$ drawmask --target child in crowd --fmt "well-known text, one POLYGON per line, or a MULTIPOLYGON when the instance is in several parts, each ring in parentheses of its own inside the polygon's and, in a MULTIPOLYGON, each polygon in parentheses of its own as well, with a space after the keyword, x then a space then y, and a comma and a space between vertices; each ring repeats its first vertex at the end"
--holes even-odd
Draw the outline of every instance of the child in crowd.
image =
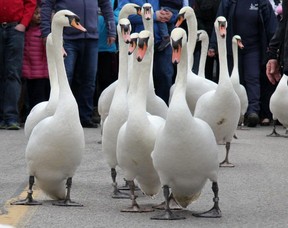
POLYGON ((35 10, 33 17, 25 34, 25 40, 23 61, 22 76, 26 81, 27 88, 28 102, 28 113, 34 106, 40 102, 49 100, 50 90, 50 85, 49 81, 47 61, 46 54, 46 49, 41 35, 40 24, 40 8, 39 3, 35 10))
MULTIPOLYGON (((163 50, 169 45, 170 41, 170 37, 169 35, 174 27, 174 24, 167 22, 157 22, 158 27, 160 32, 161 38, 162 36, 162 41, 158 47, 158 51, 162 51, 163 50)), ((160 6, 162 10, 166 11, 170 11, 175 14, 176 13, 178 13, 180 9, 184 6, 188 6, 188 0, 160 0, 160 6)))

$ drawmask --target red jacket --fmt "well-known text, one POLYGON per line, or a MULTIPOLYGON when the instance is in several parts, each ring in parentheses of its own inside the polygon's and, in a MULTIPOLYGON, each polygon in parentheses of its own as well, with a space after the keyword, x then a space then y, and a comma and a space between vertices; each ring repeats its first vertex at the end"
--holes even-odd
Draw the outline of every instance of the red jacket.
POLYGON ((37 4, 37 0, 0 0, 0 23, 7 22, 18 22, 22 24, 26 27, 28 26, 30 21, 32 17, 37 4))
POLYGON ((30 79, 33 79, 48 78, 48 70, 47 63, 46 50, 41 37, 41 33, 40 26, 35 26, 33 27, 29 27, 27 31, 25 33, 25 38, 24 53, 23 60, 22 77, 30 79))

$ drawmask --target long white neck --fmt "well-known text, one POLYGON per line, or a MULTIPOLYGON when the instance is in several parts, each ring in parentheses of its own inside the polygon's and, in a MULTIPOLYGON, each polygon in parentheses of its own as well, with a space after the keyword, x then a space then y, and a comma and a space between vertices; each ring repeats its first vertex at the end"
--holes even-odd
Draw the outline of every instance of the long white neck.
POLYGON ((209 42, 209 38, 207 33, 205 32, 207 34, 201 34, 201 36, 204 36, 202 40, 201 41, 201 48, 200 61, 199 65, 198 76, 206 78, 205 77, 205 67, 207 56, 209 42))
POLYGON ((219 81, 218 85, 219 85, 223 82, 227 81, 229 79, 230 82, 229 76, 227 60, 227 56, 226 41, 226 35, 225 38, 220 37, 219 33, 218 35, 217 33, 217 40, 219 56, 219 62, 220 62, 219 66, 220 70, 219 75, 219 81))
POLYGON ((231 76, 231 80, 233 80, 233 82, 239 84, 240 82, 239 77, 238 60, 238 47, 237 42, 232 42, 233 59, 233 68, 231 76))
POLYGON ((193 65, 194 61, 193 53, 194 53, 196 43, 197 39, 197 20, 195 14, 193 14, 186 19, 187 21, 188 34, 188 38, 187 49, 189 50, 188 53, 188 68, 192 70, 193 65))

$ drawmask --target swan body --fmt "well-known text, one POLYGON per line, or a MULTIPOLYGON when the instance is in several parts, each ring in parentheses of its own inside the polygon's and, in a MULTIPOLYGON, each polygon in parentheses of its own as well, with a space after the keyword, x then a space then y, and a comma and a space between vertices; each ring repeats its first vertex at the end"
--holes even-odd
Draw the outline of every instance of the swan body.
POLYGON ((241 38, 239 35, 235 35, 232 39, 233 61, 233 69, 230 78, 234 89, 240 100, 240 116, 241 122, 243 122, 244 116, 247 110, 248 106, 248 99, 246 90, 244 86, 240 84, 239 76, 238 63, 238 46, 241 48, 245 47, 242 45, 241 38))
POLYGON ((73 177, 76 170, 80 164, 82 159, 82 154, 85 146, 83 129, 80 122, 77 104, 75 99, 72 93, 68 82, 63 59, 62 52, 63 39, 62 35, 64 26, 71 26, 77 17, 75 14, 67 10, 60 10, 54 16, 52 22, 52 37, 54 48, 55 61, 56 65, 59 85, 59 100, 54 115, 48 117, 44 119, 35 126, 32 132, 27 145, 25 157, 28 165, 29 175, 35 177, 40 188, 54 199, 65 199, 65 180, 73 177))
POLYGON ((230 146, 230 143, 236 130, 238 124, 240 109, 240 101, 237 94, 234 90, 232 83, 229 76, 227 64, 226 51, 226 30, 227 22, 224 17, 218 17, 214 23, 215 29, 217 36, 218 47, 219 53, 220 67, 219 82, 216 90, 209 91, 201 96, 198 100, 195 109, 195 117, 200 118, 208 123, 212 129, 215 135, 217 143, 226 143, 226 157, 228 160, 228 154, 230 146))
POLYGON ((288 126, 288 88, 287 84, 288 80, 288 76, 284 74, 283 75, 277 86, 276 90, 275 90, 270 99, 270 103, 269 106, 271 111, 273 115, 273 119, 279 121, 286 129, 288 126))
MULTIPOLYGON (((144 43, 144 48, 138 47, 138 55, 137 59, 142 61, 137 65, 137 74, 135 74, 131 77, 139 77, 136 90, 130 86, 128 90, 133 89, 134 91, 129 98, 129 113, 127 121, 121 128, 118 135, 117 146, 117 158, 120 168, 124 171, 126 180, 129 181, 136 179, 141 190, 147 195, 152 196, 158 193, 161 187, 160 180, 152 162, 151 155, 154 145, 156 136, 159 128, 163 125, 165 120, 158 116, 149 115, 146 111, 146 105, 149 85, 150 75, 152 64, 151 64, 153 53, 153 46, 154 40, 152 34, 148 31, 144 30, 139 33, 139 45, 144 43), (149 38, 147 49, 144 58, 139 53, 145 51, 145 44, 149 38)), ((134 78, 130 78, 132 82, 134 78)))
MULTIPOLYGON (((197 20, 193 9, 188 6, 184 6, 179 12, 179 18, 176 26, 179 26, 182 22, 182 21, 186 19, 189 33, 187 46, 189 51, 188 54, 188 60, 189 62, 188 67, 189 69, 187 79, 187 86, 186 95, 187 103, 191 113, 194 114, 196 103, 200 96, 209 91, 213 90, 217 88, 217 84, 214 82, 203 77, 199 77, 195 74, 191 70, 193 66, 193 53, 195 48, 197 37, 197 20)), ((175 85, 172 85, 170 89, 170 101, 173 94, 175 85)))
POLYGON ((52 37, 52 33, 47 36, 46 46, 46 50, 48 69, 49 73, 50 89, 51 87, 49 100, 39 103, 33 107, 33 108, 27 117, 24 127, 24 132, 26 137, 29 138, 33 129, 39 122, 45 118, 54 114, 58 103, 59 91, 58 81, 57 76, 56 67, 54 57, 53 48, 52 37))
POLYGON ((169 186, 175 199, 182 207, 186 207, 194 200, 198 198, 204 185, 209 178, 212 182, 217 182, 217 178, 219 166, 218 161, 218 147, 212 130, 208 124, 201 119, 193 117, 190 112, 186 100, 186 88, 188 65, 186 41, 186 32, 181 28, 175 28, 171 34, 171 45, 174 46, 172 56, 173 62, 179 62, 177 68, 177 73, 174 92, 169 107, 165 124, 159 131, 152 154, 153 164, 159 175, 162 186, 169 186), (181 52, 180 62, 174 56, 181 52))

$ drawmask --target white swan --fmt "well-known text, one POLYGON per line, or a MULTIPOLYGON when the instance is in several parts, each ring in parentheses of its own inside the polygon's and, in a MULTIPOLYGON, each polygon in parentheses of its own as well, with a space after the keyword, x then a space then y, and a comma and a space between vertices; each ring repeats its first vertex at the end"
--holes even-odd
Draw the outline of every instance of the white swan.
POLYGON ((171 32, 172 60, 174 63, 178 63, 176 80, 174 93, 168 111, 166 121, 163 128, 159 131, 152 154, 153 164, 159 175, 163 189, 166 205, 165 214, 160 216, 152 217, 152 219, 181 219, 173 214, 169 207, 169 189, 170 187, 174 197, 181 206, 186 207, 194 200, 198 198, 208 178, 213 182, 214 202, 214 206, 210 211, 195 215, 200 217, 221 217, 221 212, 218 206, 218 188, 217 179, 219 166, 218 161, 218 147, 212 130, 208 124, 199 118, 195 118, 191 115, 186 100, 186 88, 188 65, 186 39, 186 32, 181 28, 176 28, 171 32))
POLYGON ((59 98, 57 107, 54 115, 46 118, 37 124, 34 128, 28 142, 25 155, 28 167, 30 177, 28 194, 25 200, 16 202, 13 204, 25 204, 29 205, 38 204, 32 197, 32 187, 34 183, 34 177, 36 178, 38 186, 53 199, 58 199, 64 201, 57 201, 56 205, 81 206, 70 200, 70 193, 72 182, 72 178, 77 168, 80 164, 82 159, 82 155, 85 145, 83 129, 80 122, 77 104, 75 99, 71 91, 67 78, 62 54, 63 38, 63 26, 72 26, 81 30, 86 31, 79 23, 79 19, 73 12, 66 10, 61 10, 54 15, 51 28, 55 59, 59 84, 59 98), (67 193, 65 195, 65 180, 66 182, 67 193))
POLYGON ((197 33, 197 41, 200 41, 201 43, 201 48, 200 59, 198 71, 198 76, 201 77, 205 78, 205 67, 207 56, 208 49, 209 43, 209 37, 206 31, 204 30, 198 30, 197 33))
MULTIPOLYGON (((103 124, 109 113, 109 111, 112 101, 116 86, 117 86, 118 80, 116 80, 103 90, 98 100, 98 112, 101 118, 101 127, 103 131, 103 124)), ((126 3, 122 8, 119 14, 118 20, 120 20, 123 18, 128 18, 129 15, 136 14, 141 14, 141 8, 139 5, 132 3, 126 3)), ((122 56, 120 56, 128 53, 120 53, 119 58, 121 60, 122 56)))
MULTIPOLYGON (((138 49, 137 54, 137 60, 142 62, 133 66, 133 68, 137 67, 137 74, 132 75, 131 77, 137 77, 138 81, 137 85, 134 84, 129 86, 129 90, 133 89, 134 92, 130 94, 128 102, 129 114, 126 123, 120 128, 117 143, 117 158, 120 168, 124 171, 125 177, 130 187, 132 202, 132 207, 121 211, 131 211, 136 212, 150 211, 152 209, 140 208, 136 202, 136 198, 134 192, 134 179, 136 179, 141 190, 147 195, 152 196, 156 194, 160 191, 161 186, 159 177, 153 165, 151 155, 154 146, 155 140, 159 127, 163 126, 165 120, 159 116, 149 115, 146 111, 147 96, 149 92, 149 83, 152 65, 154 40, 152 35, 148 30, 144 30, 139 33, 138 49), (131 86, 137 86, 137 88, 131 88, 131 86)), ((130 78, 130 83, 133 79, 135 78, 130 78)))
POLYGON ((119 60, 119 65, 118 82, 114 94, 112 102, 110 107, 109 114, 106 118, 103 125, 102 144, 102 149, 105 159, 109 166, 111 170, 111 175, 114 189, 112 197, 115 198, 119 198, 128 197, 120 193, 117 187, 116 176, 116 167, 118 164, 116 153, 116 148, 118 133, 121 126, 126 122, 128 115, 127 93, 128 87, 128 44, 127 44, 130 40, 130 36, 131 26, 130 22, 127 18, 123 18, 119 20, 117 27, 119 47, 119 54, 121 57, 119 60))
POLYGON ((235 91, 238 96, 240 100, 240 106, 241 104, 239 122, 241 123, 241 127, 244 126, 244 116, 247 110, 248 106, 248 99, 246 90, 244 86, 240 84, 239 76, 238 61, 238 47, 242 49, 244 47, 242 43, 241 38, 239 35, 234 35, 232 39, 233 62, 233 69, 230 78, 235 91))
MULTIPOLYGON (((287 86, 288 80, 288 76, 284 74, 283 75, 277 86, 276 90, 275 90, 270 99, 270 101, 269 105, 271 113, 272 113, 274 122, 277 120, 287 129, 288 127, 288 84, 287 86)), ((274 124, 273 132, 268 136, 277 135, 275 136, 280 136, 276 131, 276 124, 274 124)))
MULTIPOLYGON (((205 93, 209 91, 217 88, 217 84, 212 81, 202 77, 199 77, 190 70, 193 66, 193 53, 195 48, 197 37, 197 20, 194 11, 191 7, 187 6, 182 8, 179 12, 177 21, 176 26, 179 26, 186 18, 188 29, 188 42, 187 46, 189 51, 188 54, 188 63, 189 69, 187 79, 187 86, 186 95, 187 103, 192 114, 194 114, 195 105, 199 97, 205 93)), ((170 96, 169 101, 173 95, 174 87, 176 85, 172 85, 170 89, 170 96)))
POLYGON ((58 103, 59 91, 58 81, 55 62, 54 57, 52 39, 52 35, 51 33, 47 36, 46 47, 46 51, 48 68, 50 85, 50 94, 49 99, 50 100, 39 103, 33 107, 26 119, 24 127, 24 132, 26 137, 29 138, 31 133, 33 129, 39 122, 45 118, 54 114, 58 103))
POLYGON ((233 167, 234 165, 229 162, 228 157, 231 142, 234 134, 237 128, 239 118, 240 108, 240 101, 234 89, 231 81, 229 76, 227 64, 226 37, 226 32, 227 22, 224 17, 217 17, 214 24, 215 30, 216 31, 219 54, 220 66, 219 82, 216 90, 209 91, 201 96, 198 100, 195 109, 195 117, 201 118, 208 123, 211 127, 215 135, 217 143, 226 143, 226 156, 223 162, 220 163, 220 166, 226 166, 233 167))

